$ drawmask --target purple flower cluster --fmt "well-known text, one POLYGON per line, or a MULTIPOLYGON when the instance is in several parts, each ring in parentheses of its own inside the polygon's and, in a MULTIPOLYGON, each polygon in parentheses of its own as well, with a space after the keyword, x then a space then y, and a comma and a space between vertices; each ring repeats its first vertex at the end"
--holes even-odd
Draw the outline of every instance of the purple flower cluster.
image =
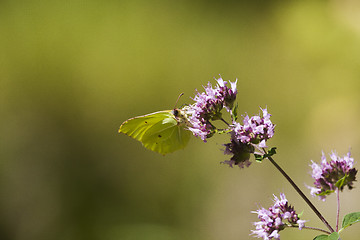
POLYGON ((250 154, 255 152, 255 146, 258 148, 262 148, 266 147, 266 141, 273 137, 275 125, 273 125, 270 119, 271 114, 268 113, 267 108, 262 109, 262 117, 258 115, 253 116, 250 118, 247 114, 244 118, 243 125, 234 121, 231 127, 231 143, 224 144, 225 148, 224 154, 233 155, 230 160, 223 161, 222 163, 227 164, 231 167, 234 165, 238 165, 240 168, 247 167, 251 164, 249 160, 250 154))
POLYGON ((324 151, 322 154, 321 161, 320 165, 312 161, 311 168, 312 166, 312 176, 315 180, 314 185, 316 187, 309 187, 311 191, 311 195, 315 196, 319 196, 320 199, 324 201, 327 195, 335 191, 337 188, 342 191, 346 185, 349 189, 353 189, 353 182, 356 181, 356 177, 357 169, 353 168, 354 160, 351 156, 350 150, 343 158, 339 157, 335 151, 330 154, 331 161, 328 163, 324 151))
POLYGON ((197 137, 199 137, 205 142, 218 131, 211 121, 216 120, 221 120, 227 124, 222 117, 221 109, 225 108, 230 113, 233 123, 226 128, 221 130, 223 132, 231 133, 230 143, 224 144, 225 148, 224 154, 232 155, 231 159, 222 162, 230 166, 237 165, 242 168, 251 164, 249 160, 252 153, 255 153, 255 148, 261 149, 266 147, 266 141, 273 137, 275 125, 270 121, 271 114, 268 113, 267 108, 262 109, 262 117, 260 114, 250 117, 248 115, 244 116, 243 124, 236 122, 236 106, 234 109, 234 103, 236 99, 237 91, 236 85, 238 81, 232 82, 229 81, 230 85, 220 77, 217 81, 217 84, 214 88, 210 82, 204 88, 204 92, 197 92, 193 99, 196 103, 186 106, 182 110, 186 113, 187 125, 189 130, 197 137))
MULTIPOLYGON (((226 160, 220 163, 228 164, 231 168, 234 165, 236 165, 240 167, 240 168, 244 168, 244 166, 249 167, 251 163, 249 160, 250 158, 250 154, 255 152, 254 151, 254 146, 247 144, 243 143, 232 136, 231 138, 231 142, 223 145, 225 146, 224 154, 231 155, 232 155, 231 159, 230 160, 226 160)), ((234 135, 234 133, 231 134, 234 135)))
POLYGON ((211 137, 213 135, 215 128, 210 122, 210 120, 217 120, 221 119, 221 111, 224 107, 230 112, 236 99, 237 90, 236 86, 237 80, 234 82, 230 82, 230 87, 227 86, 227 82, 220 78, 216 80, 218 84, 213 88, 210 82, 204 88, 206 92, 198 92, 194 98, 195 103, 185 108, 190 126, 189 125, 189 130, 196 136, 201 138, 205 143, 207 138, 211 137))
POLYGON ((274 195, 274 205, 267 209, 263 208, 253 212, 257 214, 260 221, 254 223, 256 230, 252 230, 251 234, 258 238, 263 238, 264 240, 273 239, 280 239, 280 235, 279 232, 284 229, 288 226, 297 227, 301 230, 304 226, 306 221, 304 220, 300 220, 298 215, 295 211, 293 207, 288 204, 288 201, 283 193, 280 193, 280 199, 274 195))
POLYGON ((243 120, 243 125, 234 121, 233 125, 233 129, 235 133, 236 138, 243 143, 248 143, 259 144, 259 147, 266 147, 266 141, 273 137, 275 125, 273 125, 270 119, 271 115, 268 112, 266 107, 265 109, 261 109, 262 111, 262 118, 258 115, 253 116, 250 118, 247 114, 243 120))

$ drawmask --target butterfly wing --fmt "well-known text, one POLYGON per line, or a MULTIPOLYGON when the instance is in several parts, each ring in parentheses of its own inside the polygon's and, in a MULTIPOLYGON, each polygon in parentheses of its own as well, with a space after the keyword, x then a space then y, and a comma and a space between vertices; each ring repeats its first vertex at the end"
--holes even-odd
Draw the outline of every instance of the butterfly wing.
POLYGON ((186 146, 189 140, 191 135, 190 131, 185 130, 183 124, 180 124, 170 110, 168 111, 163 111, 157 112, 150 114, 129 119, 123 123, 120 127, 119 131, 141 142, 147 148, 153 151, 157 152, 161 154, 165 154, 173 152, 186 146))

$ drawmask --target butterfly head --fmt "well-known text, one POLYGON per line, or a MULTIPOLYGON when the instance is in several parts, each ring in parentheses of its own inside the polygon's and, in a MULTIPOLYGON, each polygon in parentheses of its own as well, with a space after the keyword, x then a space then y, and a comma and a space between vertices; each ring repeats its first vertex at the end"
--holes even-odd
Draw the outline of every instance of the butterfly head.
POLYGON ((188 123, 187 116, 184 110, 176 108, 174 108, 171 112, 174 116, 178 123, 179 124, 186 125, 188 123))
POLYGON ((180 110, 176 108, 172 110, 172 114, 177 118, 179 116, 180 112, 180 110))

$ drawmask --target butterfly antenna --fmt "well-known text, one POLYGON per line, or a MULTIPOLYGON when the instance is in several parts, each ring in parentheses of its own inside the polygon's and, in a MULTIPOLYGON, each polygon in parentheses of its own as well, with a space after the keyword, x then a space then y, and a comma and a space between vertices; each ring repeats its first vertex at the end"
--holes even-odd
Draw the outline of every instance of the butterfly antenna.
POLYGON ((184 93, 181 93, 178 97, 175 104, 174 109, 175 109, 178 102, 180 98, 180 97, 184 95, 184 93))

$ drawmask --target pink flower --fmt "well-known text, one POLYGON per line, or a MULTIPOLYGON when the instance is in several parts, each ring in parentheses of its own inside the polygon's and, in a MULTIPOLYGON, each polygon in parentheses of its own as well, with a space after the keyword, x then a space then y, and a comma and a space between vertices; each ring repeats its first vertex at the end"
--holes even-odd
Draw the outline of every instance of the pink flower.
POLYGON ((314 182, 315 187, 308 187, 311 191, 311 195, 317 196, 324 201, 327 195, 328 195, 335 191, 337 188, 342 191, 346 185, 349 189, 353 189, 353 184, 356 179, 357 170, 353 166, 354 160, 351 156, 350 152, 342 158, 338 156, 336 152, 332 152, 330 155, 331 160, 328 163, 324 151, 322 154, 321 161, 320 165, 312 161, 311 168, 312 166, 312 176, 315 181, 314 182))
POLYGON ((273 239, 280 239, 280 235, 279 232, 286 228, 289 225, 294 226, 298 226, 300 230, 305 226, 305 220, 300 220, 298 215, 295 211, 293 207, 289 205, 285 195, 286 194, 280 193, 280 199, 274 195, 274 205, 267 209, 263 208, 253 212, 257 214, 260 221, 254 223, 256 230, 252 230, 251 234, 258 238, 263 238, 264 240, 273 239))

